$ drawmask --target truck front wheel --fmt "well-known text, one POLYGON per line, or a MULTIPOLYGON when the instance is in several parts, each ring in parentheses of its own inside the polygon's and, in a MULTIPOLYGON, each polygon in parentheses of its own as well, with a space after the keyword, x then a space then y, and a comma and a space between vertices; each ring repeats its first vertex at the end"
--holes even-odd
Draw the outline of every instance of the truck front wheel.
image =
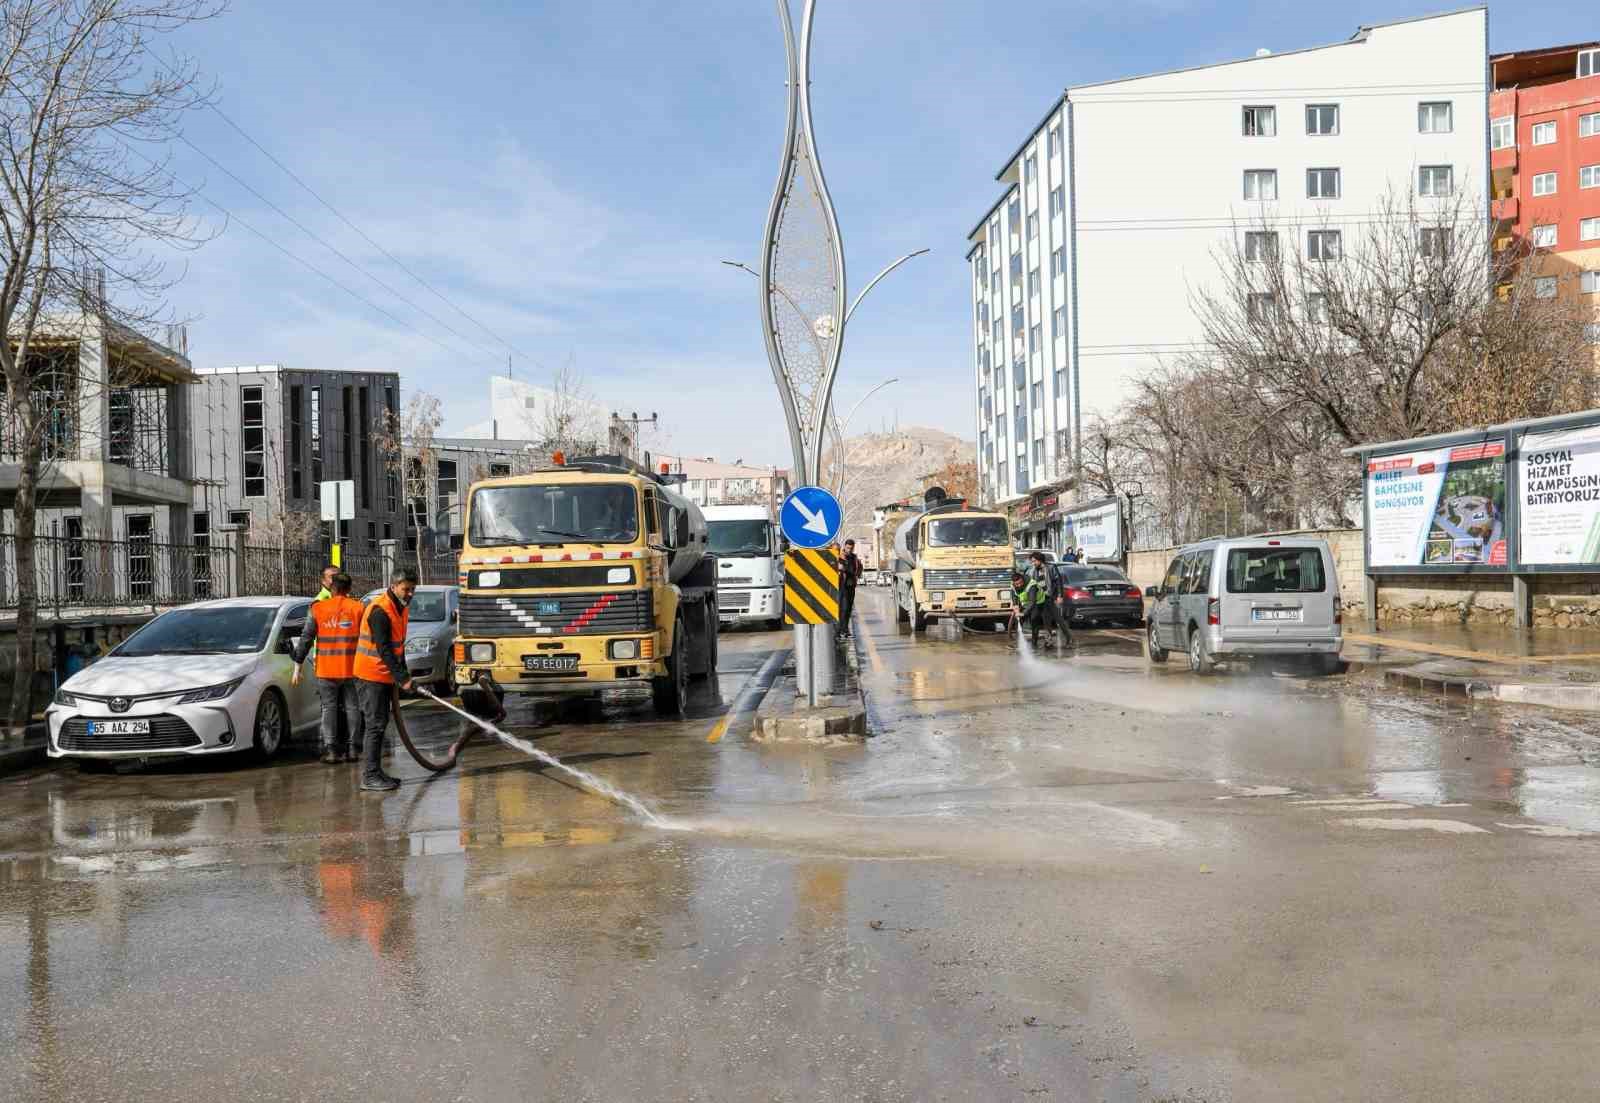
POLYGON ((663 718, 683 720, 688 689, 688 665, 685 654, 686 642, 681 616, 674 624, 671 653, 666 658, 667 675, 652 679, 653 700, 656 714, 663 718))

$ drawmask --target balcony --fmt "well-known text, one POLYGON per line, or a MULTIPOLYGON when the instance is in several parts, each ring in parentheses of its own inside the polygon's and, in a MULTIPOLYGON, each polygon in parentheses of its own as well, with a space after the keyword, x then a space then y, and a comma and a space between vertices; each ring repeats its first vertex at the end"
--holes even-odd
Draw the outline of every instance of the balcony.
POLYGON ((1497 221, 1516 223, 1519 217, 1519 200, 1515 195, 1504 198, 1496 198, 1491 201, 1491 215, 1497 221))

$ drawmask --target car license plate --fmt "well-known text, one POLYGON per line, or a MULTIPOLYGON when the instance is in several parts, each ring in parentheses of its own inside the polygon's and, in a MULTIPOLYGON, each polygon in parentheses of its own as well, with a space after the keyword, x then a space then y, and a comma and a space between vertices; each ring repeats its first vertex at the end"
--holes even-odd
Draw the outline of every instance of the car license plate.
POLYGON ((523 656, 524 670, 532 672, 568 672, 578 670, 578 656, 574 654, 570 655, 554 654, 556 655, 543 655, 523 656))
POLYGON ((150 720, 99 720, 88 722, 87 732, 90 736, 145 735, 150 733, 150 720))
POLYGON ((1252 618, 1256 621, 1301 621, 1302 610, 1286 608, 1257 608, 1252 610, 1252 618))
POLYGON ((1093 593, 1099 596, 1119 596, 1122 592, 1122 588, 1117 586, 1102 586, 1093 588, 1093 593))
POLYGON ((536 610, 539 615, 555 615, 560 613, 560 602, 557 600, 542 600, 537 602, 536 610))

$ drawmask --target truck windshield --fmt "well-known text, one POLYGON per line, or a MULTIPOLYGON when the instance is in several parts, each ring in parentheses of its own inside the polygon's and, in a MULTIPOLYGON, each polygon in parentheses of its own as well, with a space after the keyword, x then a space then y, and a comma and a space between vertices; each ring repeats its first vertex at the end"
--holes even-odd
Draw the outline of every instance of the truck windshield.
POLYGON ((729 520, 708 522, 709 547, 712 554, 723 558, 766 556, 770 551, 770 524, 763 520, 729 520))
POLYGON ((1010 543, 1006 520, 996 517, 958 517, 932 520, 927 526, 929 546, 1006 546, 1010 543))
POLYGON ((612 483, 552 484, 483 487, 472 492, 468 538, 473 547, 561 544, 574 541, 592 543, 634 543, 638 536, 638 515, 636 493, 632 485, 612 483))

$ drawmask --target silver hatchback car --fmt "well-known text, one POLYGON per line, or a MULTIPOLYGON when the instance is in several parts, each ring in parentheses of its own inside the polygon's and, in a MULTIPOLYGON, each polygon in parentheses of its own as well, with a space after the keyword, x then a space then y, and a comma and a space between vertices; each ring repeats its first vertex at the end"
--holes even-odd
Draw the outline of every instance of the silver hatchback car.
POLYGON ((1300 658, 1322 674, 1337 673, 1342 642, 1342 615, 1334 560, 1326 542, 1317 538, 1263 536, 1208 540, 1182 548, 1172 560, 1161 584, 1146 592, 1153 600, 1147 619, 1148 654, 1152 662, 1165 662, 1170 650, 1184 650, 1193 672, 1205 674, 1218 662, 1236 658, 1300 658))

